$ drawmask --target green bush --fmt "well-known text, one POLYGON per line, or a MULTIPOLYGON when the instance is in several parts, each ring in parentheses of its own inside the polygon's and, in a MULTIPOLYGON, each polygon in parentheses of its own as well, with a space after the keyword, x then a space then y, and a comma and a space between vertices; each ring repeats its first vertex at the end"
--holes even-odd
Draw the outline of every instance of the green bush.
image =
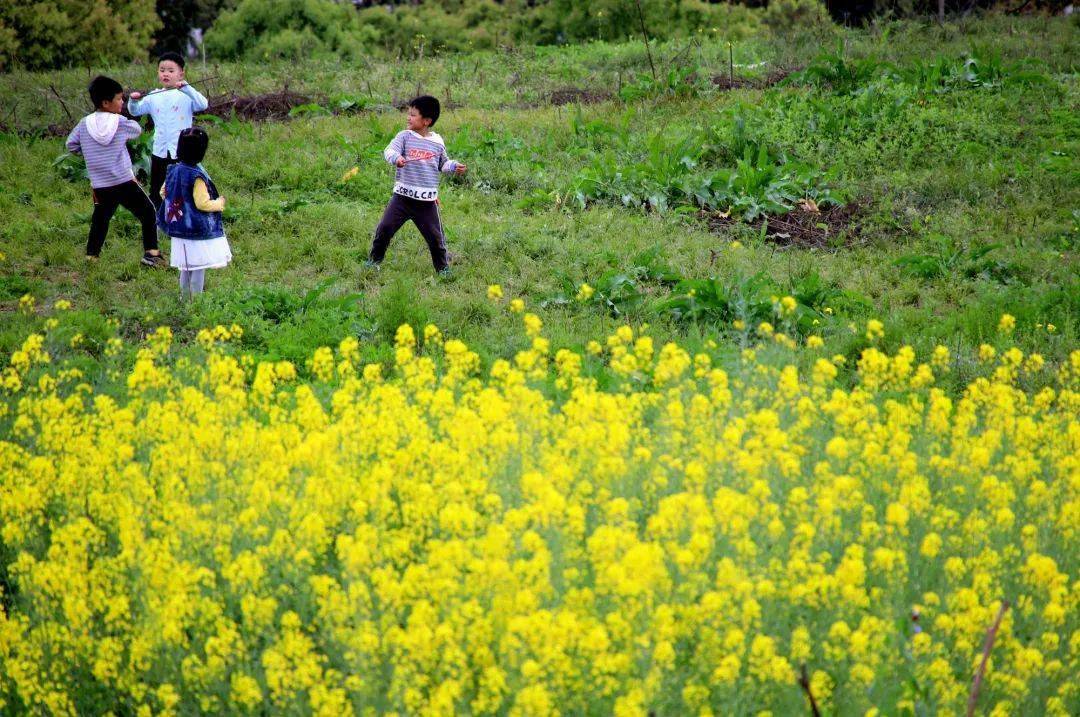
POLYGON ((52 68, 69 65, 86 66, 111 62, 124 62, 144 57, 153 35, 162 24, 155 12, 155 0, 97 0, 91 3, 80 0, 54 0, 45 4, 34 0, 3 0, 0 4, 0 72, 18 64, 30 69, 52 68))
MULTIPOLYGON (((361 19, 385 50, 416 55, 422 47, 437 51, 491 49, 504 44, 560 44, 596 40, 615 40, 641 36, 641 23, 634 0, 600 0, 588 4, 572 0, 556 0, 527 7, 522 1, 497 3, 492 0, 430 0, 414 6, 397 6, 389 11, 380 5, 360 12, 361 19)), ((641 5, 646 27, 651 38, 659 40, 705 33, 735 39, 746 37, 759 28, 760 11, 725 3, 712 4, 698 0, 642 0, 641 5)))
POLYGON ((682 29, 686 34, 693 33, 714 35, 733 40, 745 39, 761 28, 761 11, 737 4, 704 2, 700 0, 684 0, 680 3, 681 9, 682 29))
POLYGON ((375 39, 363 26, 351 6, 336 3, 331 0, 242 0, 235 10, 222 14, 206 37, 207 52, 221 58, 270 60, 275 59, 297 60, 325 55, 352 57, 361 55, 364 45, 375 39))
POLYGON ((796 31, 830 27, 834 25, 828 11, 821 0, 770 0, 761 20, 770 30, 781 34, 796 31))
POLYGON ((708 32, 729 37, 742 37, 756 29, 758 12, 745 7, 723 3, 713 4, 695 0, 641 0, 641 18, 634 0, 601 0, 597 2, 581 3, 574 0, 552 0, 517 18, 517 35, 524 41, 542 44, 556 44, 597 39, 604 40, 618 40, 640 36, 642 19, 651 38, 664 39, 708 32))

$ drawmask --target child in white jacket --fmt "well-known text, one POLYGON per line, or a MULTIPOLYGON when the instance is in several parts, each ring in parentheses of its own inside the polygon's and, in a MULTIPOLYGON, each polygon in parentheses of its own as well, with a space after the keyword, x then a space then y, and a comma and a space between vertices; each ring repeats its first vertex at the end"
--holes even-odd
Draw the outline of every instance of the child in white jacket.
POLYGON ((176 162, 177 142, 181 131, 191 127, 193 114, 205 110, 208 106, 207 99, 185 81, 185 59, 176 52, 166 52, 160 56, 158 66, 158 79, 162 87, 144 95, 138 92, 131 93, 127 109, 132 116, 150 115, 153 119, 155 130, 151 162, 150 197, 156 208, 161 204, 160 190, 164 182, 167 168, 176 162))

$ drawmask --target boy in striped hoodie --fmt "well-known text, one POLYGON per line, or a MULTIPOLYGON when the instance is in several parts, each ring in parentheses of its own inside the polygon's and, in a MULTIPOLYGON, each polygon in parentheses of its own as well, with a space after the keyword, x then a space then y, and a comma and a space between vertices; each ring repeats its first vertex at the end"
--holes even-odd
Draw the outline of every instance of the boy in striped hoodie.
POLYGON ((165 262, 158 248, 154 206, 135 178, 126 142, 141 135, 142 129, 137 122, 120 116, 124 101, 121 84, 111 78, 99 75, 90 84, 88 89, 95 111, 80 121, 70 134, 66 142, 67 151, 84 156, 91 184, 94 206, 86 251, 87 259, 97 259, 104 243, 111 219, 118 206, 123 206, 135 216, 141 224, 144 253, 141 263, 153 267, 164 267, 165 262))
POLYGON ((392 197, 376 229, 368 261, 369 266, 378 266, 384 258, 389 242, 406 221, 412 220, 428 244, 435 270, 442 274, 449 270, 449 259, 439 212, 438 193, 440 173, 465 174, 467 165, 448 158, 442 138, 430 129, 440 116, 440 104, 435 97, 421 96, 410 101, 407 117, 407 129, 397 134, 384 151, 386 161, 397 168, 392 197))

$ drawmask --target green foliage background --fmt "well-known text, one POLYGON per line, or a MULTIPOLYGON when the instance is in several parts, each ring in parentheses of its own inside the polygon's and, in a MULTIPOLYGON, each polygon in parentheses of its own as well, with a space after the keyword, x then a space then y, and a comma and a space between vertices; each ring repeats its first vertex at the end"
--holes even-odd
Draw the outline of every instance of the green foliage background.
POLYGON ((687 0, 641 0, 641 19, 634 0, 599 0, 585 3, 563 0, 529 3, 522 0, 429 0, 420 4, 378 5, 357 12, 350 3, 331 0, 102 0, 97 2, 13 0, 0 5, 0 71, 18 66, 30 69, 95 65, 145 59, 164 50, 186 50, 189 29, 205 29, 205 48, 211 59, 290 60, 334 57, 347 60, 378 55, 402 56, 418 52, 462 51, 524 45, 549 45, 595 41, 617 41, 640 36, 642 18, 652 40, 701 37, 745 38, 764 27, 780 32, 827 27, 831 22, 821 0, 776 0, 765 10, 734 4, 687 0))
POLYGON ((155 0, 52 0, 48 2, 37 0, 5 0, 0 5, 0 71, 8 69, 15 63, 31 69, 70 65, 88 67, 109 63, 128 61, 144 56, 155 32, 162 24, 155 11, 155 0))

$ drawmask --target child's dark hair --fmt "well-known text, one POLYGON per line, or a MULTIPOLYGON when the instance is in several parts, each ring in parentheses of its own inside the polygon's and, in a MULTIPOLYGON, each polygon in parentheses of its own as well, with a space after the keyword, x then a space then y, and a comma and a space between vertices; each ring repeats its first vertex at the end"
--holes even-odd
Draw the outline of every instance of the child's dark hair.
POLYGON ((201 127, 191 127, 181 131, 178 139, 177 150, 177 159, 184 164, 193 165, 199 164, 205 156, 209 142, 208 134, 201 127))
POLYGON ((181 69, 185 69, 185 60, 181 54, 173 51, 169 51, 162 53, 159 57, 158 62, 171 61, 177 64, 181 69))
POLYGON ((408 107, 417 109, 421 117, 430 119, 432 127, 436 123, 440 115, 440 104, 437 98, 427 95, 416 97, 409 102, 408 107))
POLYGON ((110 101, 118 94, 123 93, 123 87, 115 80, 107 76, 99 75, 92 80, 88 87, 88 91, 95 110, 100 109, 101 104, 105 102, 110 101))

